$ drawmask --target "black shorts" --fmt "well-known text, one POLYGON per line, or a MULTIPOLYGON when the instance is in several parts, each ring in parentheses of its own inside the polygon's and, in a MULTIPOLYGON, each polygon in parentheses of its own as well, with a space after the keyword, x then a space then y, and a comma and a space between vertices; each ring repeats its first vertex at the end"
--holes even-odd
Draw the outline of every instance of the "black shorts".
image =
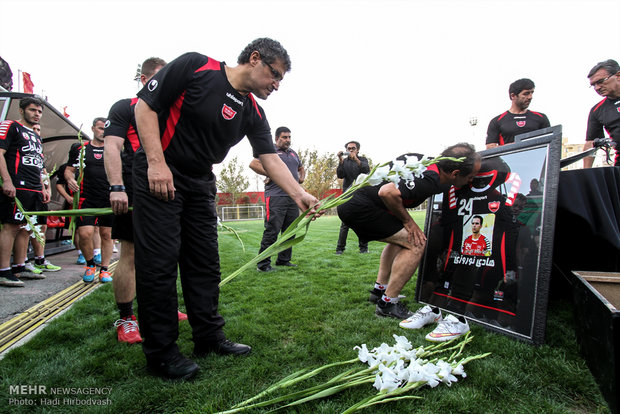
MULTIPOLYGON (((0 193, 0 222, 10 224, 19 224, 24 222, 23 214, 19 211, 13 199, 8 197, 2 193, 0 193)), ((38 191, 23 190, 19 189, 16 192, 16 196, 22 204, 25 211, 41 211, 46 207, 42 200, 42 193, 38 191)))
MULTIPOLYGON (((87 226, 112 227, 112 225, 114 218, 112 214, 108 215, 96 216, 80 216, 75 218, 76 227, 87 226)), ((81 199, 79 205, 79 209, 92 208, 101 208, 110 207, 109 199, 107 200, 95 200, 81 199)))
POLYGON ((351 200, 337 207, 338 214, 341 220, 357 234, 360 240, 366 241, 379 240, 385 239, 395 234, 404 228, 403 223, 388 211, 373 204, 369 199, 357 191, 351 200))

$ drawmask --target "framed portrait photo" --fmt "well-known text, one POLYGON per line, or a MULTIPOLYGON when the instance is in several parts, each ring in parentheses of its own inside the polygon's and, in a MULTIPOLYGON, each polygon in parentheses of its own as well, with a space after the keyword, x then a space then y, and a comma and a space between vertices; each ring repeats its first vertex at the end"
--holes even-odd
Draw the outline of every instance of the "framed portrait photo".
POLYGON ((481 152, 482 161, 480 170, 470 185, 460 188, 451 187, 442 194, 434 196, 429 203, 426 218, 427 247, 420 266, 416 288, 416 300, 442 309, 447 312, 461 315, 488 328, 534 344, 544 343, 547 302, 552 260, 554 230, 561 151, 561 125, 521 135, 514 143, 481 152))

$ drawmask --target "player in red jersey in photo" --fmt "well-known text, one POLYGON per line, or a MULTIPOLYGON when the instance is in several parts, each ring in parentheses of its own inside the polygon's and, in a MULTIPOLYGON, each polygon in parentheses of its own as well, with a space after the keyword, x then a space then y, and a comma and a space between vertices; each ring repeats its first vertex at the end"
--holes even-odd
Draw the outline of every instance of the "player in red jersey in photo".
POLYGON ((527 110, 533 97, 535 86, 534 82, 529 79, 523 78, 512 83, 509 88, 509 96, 512 103, 510 109, 494 118, 490 122, 488 128, 486 142, 486 148, 488 149, 514 142, 514 136, 551 126, 546 114, 527 110))
POLYGON ((462 254, 467 255, 480 256, 484 256, 489 250, 489 245, 486 237, 480 233, 481 227, 482 229, 483 220, 482 216, 478 215, 472 217, 472 234, 464 240, 462 250, 462 254))

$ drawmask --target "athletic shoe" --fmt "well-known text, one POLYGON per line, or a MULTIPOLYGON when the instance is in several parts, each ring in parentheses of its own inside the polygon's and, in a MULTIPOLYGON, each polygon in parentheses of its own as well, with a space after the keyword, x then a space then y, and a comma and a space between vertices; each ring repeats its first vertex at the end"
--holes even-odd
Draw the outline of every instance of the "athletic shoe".
POLYGON ((110 272, 106 271, 100 271, 99 277, 99 281, 102 283, 107 283, 112 281, 113 280, 111 276, 110 272))
POLYGON ((385 290, 380 290, 376 288, 372 288, 374 289, 368 291, 370 292, 369 301, 370 303, 377 304, 378 302, 382 297, 385 292, 385 290))
POLYGON ((462 316, 456 317, 452 315, 449 315, 439 323, 437 327, 425 337, 427 341, 440 342, 449 341, 459 337, 466 333, 470 330, 468 323, 462 316))
POLYGON ((386 317, 391 317, 399 319, 406 319, 412 316, 414 314, 404 304, 400 302, 394 303, 387 303, 380 299, 377 303, 375 313, 377 316, 386 317))
POLYGON ((117 336, 119 342, 125 342, 129 344, 133 344, 142 342, 142 337, 141 337, 135 315, 115 321, 114 326, 117 330, 117 336))
POLYGON ((364 254, 369 253, 369 251, 366 247, 366 249, 361 249, 360 248, 359 253, 364 254))
POLYGON ((412 316, 400 322, 399 325, 400 327, 408 329, 419 329, 429 324, 442 321, 441 311, 435 307, 431 308, 431 307, 427 305, 422 308, 417 310, 412 316))
POLYGON ((113 251, 111 252, 115 253, 118 253, 119 251, 115 243, 113 246, 113 251))
POLYGON ((336 250, 335 254, 338 255, 342 255, 344 251, 342 250, 336 250))
POLYGON ((261 266, 257 266, 257 270, 260 272, 270 272, 274 270, 271 266, 270 264, 268 264, 261 266))
POLYGON ((80 253, 77 259, 76 264, 80 265, 84 265, 86 264, 86 260, 82 253, 80 253))
POLYGON ((178 321, 183 321, 188 319, 188 315, 178 310, 177 312, 178 314, 178 321))
POLYGON ((98 255, 94 255, 94 261, 96 265, 100 266, 101 264, 101 254, 96 254, 98 255))
POLYGON ((4 277, 0 277, 0 286, 11 287, 24 287, 25 284, 15 276, 11 274, 9 275, 4 277))
POLYGON ((60 271, 62 268, 59 266, 54 265, 46 259, 45 259, 43 264, 39 265, 35 264, 34 267, 42 271, 53 272, 60 271))
POLYGON ((32 263, 28 262, 27 262, 23 271, 20 275, 21 278, 28 279, 44 279, 47 277, 41 273, 43 273, 43 272, 35 267, 32 263))
POLYGON ((93 282, 95 275, 96 271, 96 267, 94 266, 86 266, 85 268, 85 272, 83 276, 83 281, 87 283, 89 283, 93 282))

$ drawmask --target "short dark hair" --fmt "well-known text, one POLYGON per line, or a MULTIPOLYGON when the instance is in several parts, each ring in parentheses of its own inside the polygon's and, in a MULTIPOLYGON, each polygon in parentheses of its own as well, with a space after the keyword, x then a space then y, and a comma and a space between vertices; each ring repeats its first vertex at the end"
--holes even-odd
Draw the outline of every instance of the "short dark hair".
POLYGON ((276 139, 283 133, 289 132, 288 133, 292 132, 290 130, 290 129, 284 126, 281 126, 276 129, 275 135, 276 139))
POLYGON ((93 127, 100 121, 104 123, 105 124, 107 120, 106 118, 102 117, 96 117, 93 121, 92 125, 93 127))
POLYGON ((533 81, 527 78, 523 78, 518 80, 509 85, 509 96, 513 94, 518 95, 521 91, 525 90, 534 89, 535 85, 533 81))
POLYGON ((150 57, 143 62, 141 66, 141 75, 148 77, 152 76, 157 68, 161 66, 165 66, 167 63, 163 59, 156 57, 150 57))
POLYGON ((289 72, 291 69, 291 61, 287 51, 284 48, 278 41, 268 38, 257 38, 246 46, 238 57, 237 64, 244 64, 249 62, 252 52, 256 51, 260 54, 262 61, 266 64, 273 64, 277 60, 281 60, 285 68, 285 72, 289 72))
POLYGON ((348 146, 348 145, 352 143, 356 145, 357 150, 361 149, 360 148, 360 143, 356 141, 350 141, 345 144, 345 150, 348 146))
POLYGON ((460 176, 466 176, 473 172, 475 164, 480 160, 480 156, 476 151, 474 146, 468 143, 459 143, 446 148, 441 154, 442 157, 465 158, 462 162, 449 160, 441 160, 436 164, 440 170, 450 173, 456 170, 460 171, 460 176))
POLYGON ((590 71, 588 74, 588 78, 592 77, 595 73, 601 69, 604 69, 609 75, 613 75, 620 71, 620 66, 617 61, 612 59, 608 59, 608 60, 597 63, 590 71))
POLYGON ((482 216, 478 215, 474 215, 472 218, 472 225, 473 223, 473 219, 474 219, 478 218, 480 221, 480 225, 484 224, 483 223, 483 219, 482 216))
POLYGON ((29 105, 33 104, 37 106, 40 106, 43 110, 44 106, 44 105, 41 99, 33 97, 25 97, 27 98, 22 98, 19 105, 20 109, 25 110, 29 105))

